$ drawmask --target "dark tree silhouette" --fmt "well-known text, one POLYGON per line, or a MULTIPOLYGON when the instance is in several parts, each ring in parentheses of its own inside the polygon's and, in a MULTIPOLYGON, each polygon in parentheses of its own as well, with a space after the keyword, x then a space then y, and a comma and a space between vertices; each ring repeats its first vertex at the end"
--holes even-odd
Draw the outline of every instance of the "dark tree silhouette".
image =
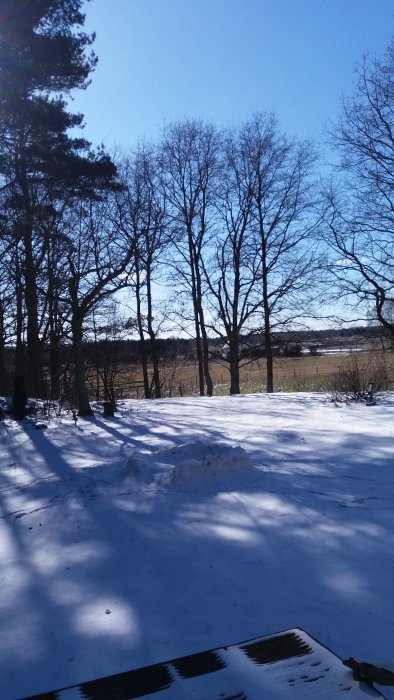
POLYGON ((374 317, 394 336, 393 308, 394 300, 394 40, 382 59, 371 60, 365 56, 357 67, 353 96, 343 101, 342 115, 339 123, 331 128, 331 138, 342 157, 340 171, 344 177, 340 186, 336 175, 337 184, 330 186, 327 194, 326 223, 326 239, 334 253, 330 268, 337 282, 341 294, 346 295, 362 309, 365 319, 372 309, 374 317))
POLYGON ((133 275, 130 280, 130 286, 135 295, 136 313, 136 325, 140 341, 144 387, 145 398, 161 398, 161 386, 157 337, 160 327, 159 314, 154 297, 154 287, 159 281, 159 263, 163 260, 169 237, 167 232, 168 222, 165 197, 161 191, 158 173, 156 151, 151 145, 143 144, 129 157, 124 158, 119 168, 120 176, 124 189, 117 197, 117 214, 116 223, 119 229, 128 240, 133 251, 133 275), (152 364, 152 379, 149 375, 149 357, 152 364))
POLYGON ((19 365, 17 385, 26 386, 30 393, 41 396, 46 392, 42 364, 42 345, 39 320, 39 298, 37 276, 39 264, 44 248, 38 225, 43 214, 41 189, 51 188, 51 206, 90 187, 99 180, 109 181, 116 170, 105 153, 91 154, 87 140, 68 136, 70 128, 81 126, 83 117, 69 113, 66 109, 65 97, 74 89, 87 88, 89 75, 96 63, 96 57, 87 51, 95 37, 77 30, 83 25, 84 17, 80 10, 83 0, 42 0, 34 2, 23 0, 0 0, 0 161, 1 189, 6 198, 4 203, 11 215, 11 230, 21 249, 20 262, 26 323, 27 364, 23 375, 19 365))
POLYGON ((240 394, 240 367, 247 337, 261 322, 260 256, 254 244, 254 232, 252 227, 254 170, 246 157, 236 131, 229 134, 223 139, 220 182, 215 200, 218 213, 217 236, 213 244, 214 252, 208 265, 204 265, 204 269, 209 296, 208 307, 213 321, 207 324, 209 329, 221 338, 224 347, 229 348, 227 353, 220 352, 220 362, 224 362, 230 373, 230 394, 240 394))
POLYGON ((274 387, 273 368, 273 331, 293 324, 304 316, 306 311, 304 292, 311 290, 313 283, 312 273, 316 270, 317 263, 312 237, 316 228, 316 218, 314 214, 315 198, 313 176, 315 153, 309 141, 300 142, 289 138, 280 131, 276 117, 271 114, 260 113, 241 127, 239 136, 244 156, 250 170, 252 207, 252 224, 255 235, 255 243, 260 259, 260 276, 264 341, 267 369, 267 392, 272 392, 274 387))
POLYGON ((192 304, 198 366, 200 395, 213 395, 213 385, 209 370, 209 357, 208 340, 203 300, 203 257, 209 238, 211 224, 210 217, 213 211, 215 184, 218 172, 220 141, 219 134, 213 126, 197 120, 186 120, 166 126, 164 131, 159 161, 172 229, 173 255, 171 264, 174 271, 173 280, 176 287, 180 284, 182 291, 188 290, 192 304))

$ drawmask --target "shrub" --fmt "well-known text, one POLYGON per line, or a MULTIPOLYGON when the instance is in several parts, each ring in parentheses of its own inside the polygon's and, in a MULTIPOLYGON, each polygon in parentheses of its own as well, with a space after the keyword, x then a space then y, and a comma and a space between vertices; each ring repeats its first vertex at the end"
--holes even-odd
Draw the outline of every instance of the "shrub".
POLYGON ((367 354, 360 354, 352 353, 342 365, 338 369, 331 379, 331 390, 334 395, 351 400, 364 399, 370 395, 369 388, 372 384, 373 392, 384 390, 389 388, 389 376, 384 354, 378 355, 373 353, 367 354))

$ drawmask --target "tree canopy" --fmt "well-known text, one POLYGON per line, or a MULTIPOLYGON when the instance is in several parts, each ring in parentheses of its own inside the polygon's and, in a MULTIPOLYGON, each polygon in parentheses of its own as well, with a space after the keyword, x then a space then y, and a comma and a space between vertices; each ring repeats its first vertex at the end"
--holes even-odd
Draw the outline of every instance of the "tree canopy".
POLYGON ((84 16, 81 12, 82 0, 0 0, 0 170, 4 217, 3 234, 12 249, 17 273, 13 283, 21 289, 20 315, 16 340, 18 359, 15 372, 16 386, 21 387, 26 379, 28 391, 41 396, 45 389, 41 355, 40 308, 46 301, 40 299, 38 273, 45 252, 56 238, 55 227, 43 237, 43 220, 63 211, 65 202, 71 197, 92 192, 97 184, 108 185, 115 174, 115 169, 109 157, 101 150, 97 153, 91 152, 89 141, 69 135, 70 129, 83 125, 83 115, 68 112, 66 98, 72 90, 86 88, 97 59, 89 49, 95 37, 82 32, 84 16), (24 333, 23 306, 26 314, 26 358, 24 351, 24 333))
POLYGON ((378 321, 394 335, 392 312, 394 301, 394 41, 382 59, 364 57, 357 68, 353 95, 343 101, 341 120, 331 130, 331 139, 341 155, 340 173, 343 177, 339 184, 330 187, 327 197, 326 224, 326 240, 334 252, 331 270, 343 294, 367 307, 378 321))

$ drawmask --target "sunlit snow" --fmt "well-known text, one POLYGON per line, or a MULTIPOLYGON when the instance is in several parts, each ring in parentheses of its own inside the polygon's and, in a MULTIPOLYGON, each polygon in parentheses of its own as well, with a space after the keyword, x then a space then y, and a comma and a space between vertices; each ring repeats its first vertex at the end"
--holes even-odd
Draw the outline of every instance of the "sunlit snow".
MULTIPOLYGON (((351 656, 394 670, 394 448, 394 394, 380 396, 375 407, 363 403, 335 404, 322 394, 276 394, 121 402, 115 418, 103 419, 101 407, 96 407, 94 417, 74 424, 70 413, 47 421, 47 429, 37 429, 33 421, 0 423, 0 510, 0 698, 12 700, 207 649, 231 644, 300 626, 343 658, 351 656)), ((387 697, 394 698, 394 690, 384 689, 387 697)))

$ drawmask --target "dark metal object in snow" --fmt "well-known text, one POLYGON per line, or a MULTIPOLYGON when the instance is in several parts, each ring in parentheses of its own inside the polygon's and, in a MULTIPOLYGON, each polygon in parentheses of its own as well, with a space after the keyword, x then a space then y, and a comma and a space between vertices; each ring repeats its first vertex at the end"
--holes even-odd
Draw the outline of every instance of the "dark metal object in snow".
POLYGON ((376 683, 385 686, 394 686, 394 673, 388 670, 366 662, 359 662, 351 657, 348 659, 343 661, 343 664, 353 670, 353 677, 357 680, 363 680, 369 683, 376 683))
POLYGON ((272 700, 289 698, 300 700, 332 700, 345 697, 351 699, 380 698, 385 697, 361 678, 355 678, 351 669, 346 667, 340 659, 301 629, 294 629, 282 633, 183 657, 55 691, 29 697, 21 700, 132 700, 152 696, 152 700, 237 700, 272 700))

